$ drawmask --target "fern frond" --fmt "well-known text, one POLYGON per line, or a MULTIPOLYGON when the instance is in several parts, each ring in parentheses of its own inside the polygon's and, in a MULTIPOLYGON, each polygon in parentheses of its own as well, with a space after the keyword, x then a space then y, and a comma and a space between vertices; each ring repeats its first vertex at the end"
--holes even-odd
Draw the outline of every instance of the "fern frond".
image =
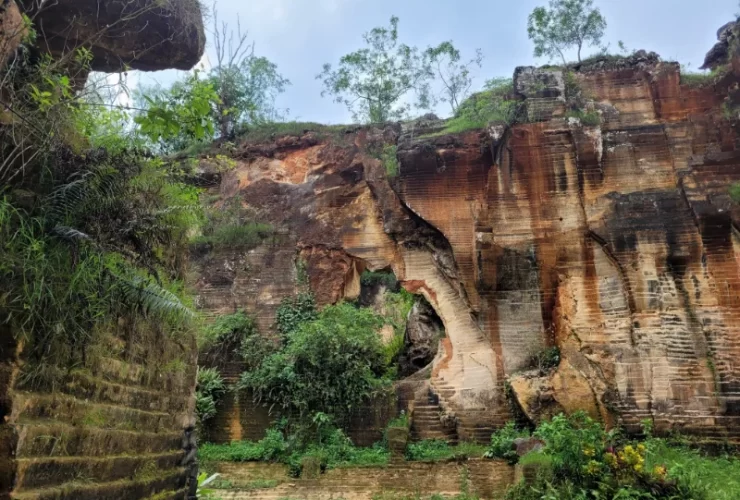
POLYGON ((150 314, 165 319, 191 319, 195 317, 195 313, 188 307, 175 295, 154 282, 143 278, 139 276, 134 276, 126 278, 116 274, 112 274, 117 280, 125 300, 131 304, 138 304, 146 314, 150 314))

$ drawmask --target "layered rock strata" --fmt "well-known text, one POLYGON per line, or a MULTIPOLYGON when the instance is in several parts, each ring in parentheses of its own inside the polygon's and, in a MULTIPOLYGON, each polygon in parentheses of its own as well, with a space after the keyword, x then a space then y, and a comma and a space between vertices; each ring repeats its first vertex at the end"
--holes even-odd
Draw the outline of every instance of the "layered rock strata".
POLYGON ((740 156, 735 125, 722 108, 738 78, 732 73, 700 88, 681 84, 678 64, 660 62, 654 55, 639 53, 631 59, 582 68, 570 77, 557 69, 518 69, 515 87, 525 104, 529 123, 452 135, 420 136, 417 128, 356 129, 330 137, 317 132, 279 139, 268 145, 244 144, 234 156, 238 166, 224 175, 218 191, 223 199, 236 197, 276 228, 280 237, 247 254, 212 252, 202 263, 198 285, 204 309, 225 313, 244 306, 257 316, 264 332, 271 331, 275 309, 284 296, 297 292, 296 262, 304 261, 311 287, 321 304, 357 298, 359 274, 364 270, 392 269, 407 290, 426 296, 446 330, 431 370, 431 387, 445 413, 454 415, 460 439, 481 438, 512 416, 505 388, 508 379, 516 401, 533 421, 560 411, 584 410, 610 423, 620 422, 635 429, 642 418, 653 419, 659 431, 676 428, 693 433, 727 437, 740 437, 740 335, 738 207, 730 201, 729 187, 740 178, 740 156), (573 78, 590 110, 598 115, 598 125, 585 125, 577 118, 568 118, 566 82, 573 78), (390 179, 372 152, 397 144, 400 175, 390 179), (534 370, 533 359, 553 345, 561 350, 560 364, 550 373, 534 370))

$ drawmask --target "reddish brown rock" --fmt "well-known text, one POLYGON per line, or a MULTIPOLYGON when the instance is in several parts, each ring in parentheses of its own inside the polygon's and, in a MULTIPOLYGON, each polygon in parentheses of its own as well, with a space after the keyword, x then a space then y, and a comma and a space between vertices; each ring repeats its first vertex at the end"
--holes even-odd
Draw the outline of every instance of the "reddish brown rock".
MULTIPOLYGON (((310 286, 322 304, 355 297, 357 275, 363 270, 392 269, 407 291, 425 296, 447 332, 432 364, 430 384, 435 410, 454 416, 456 437, 486 440, 490 431, 512 417, 504 388, 507 377, 518 401, 534 421, 561 411, 584 410, 607 423, 620 423, 637 430, 640 419, 652 418, 660 432, 671 428, 716 437, 740 438, 740 244, 736 231, 740 209, 729 199, 729 187, 740 180, 740 145, 735 124, 722 109, 738 80, 732 73, 698 89, 680 84, 679 66, 642 52, 628 59, 595 61, 574 73, 585 105, 600 115, 600 124, 587 126, 577 119, 565 119, 564 76, 557 70, 521 69, 515 86, 535 122, 452 135, 420 137, 415 125, 398 138, 398 129, 354 130, 332 140, 312 132, 262 145, 243 144, 239 168, 224 177, 220 190, 224 197, 239 196, 285 236, 272 252, 300 255, 306 263, 310 286), (382 164, 372 156, 386 144, 397 144, 400 174, 388 180, 382 164), (555 345, 563 358, 555 371, 530 373, 532 358, 555 345)), ((292 292, 293 262, 280 269, 253 267, 255 285, 248 294, 232 286, 239 303, 263 317, 259 324, 268 325, 279 297, 292 292), (263 305, 260 294, 278 280, 284 285, 263 305)), ((436 132, 439 124, 430 119, 424 122, 436 132)))

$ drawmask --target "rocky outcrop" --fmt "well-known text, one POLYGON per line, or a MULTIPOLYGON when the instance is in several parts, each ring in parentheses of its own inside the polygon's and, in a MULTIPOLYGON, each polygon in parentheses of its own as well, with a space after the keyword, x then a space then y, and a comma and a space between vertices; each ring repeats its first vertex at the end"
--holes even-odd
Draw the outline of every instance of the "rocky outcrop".
POLYGON ((740 208, 729 199, 729 187, 740 180, 740 144, 735 123, 722 108, 740 76, 731 72, 703 87, 681 85, 678 64, 662 62, 652 54, 636 53, 632 58, 591 63, 568 76, 559 69, 518 69, 514 90, 523 99, 529 123, 439 136, 440 125, 430 118, 403 128, 359 129, 282 138, 271 144, 243 144, 236 155, 237 167, 225 174, 218 190, 221 198, 238 198, 276 228, 283 239, 238 257, 249 260, 263 252, 276 257, 260 266, 225 266, 200 275, 201 296, 232 300, 256 313, 265 332, 270 332, 275 305, 294 285, 296 260, 305 262, 309 283, 323 304, 357 296, 356 280, 361 271, 391 269, 407 291, 424 296, 446 329, 431 367, 429 384, 436 413, 454 415, 455 437, 479 440, 512 417, 507 385, 519 406, 535 421, 557 412, 583 409, 605 421, 637 429, 642 418, 652 419, 658 432, 674 429, 714 437, 740 438, 740 242, 737 231, 740 208), (220 293, 202 284, 228 269, 249 279, 249 288, 230 284, 220 293), (560 349, 560 364, 550 372, 531 371, 532 359, 554 346, 560 349), (390 179, 376 155, 388 145, 397 145, 400 174, 390 179), (580 101, 598 118, 587 123, 568 113, 573 86, 577 87, 580 101))
POLYGON ((201 7, 197 0, 163 0, 154 2, 143 0, 67 0, 63 2, 35 2, 23 0, 19 4, 33 20, 38 34, 38 43, 58 59, 68 56, 81 46, 89 49, 93 52, 92 71, 114 72, 123 71, 127 68, 148 71, 167 69, 189 70, 200 60, 205 48, 205 37, 201 7))
POLYGON ((0 5, 0 69, 2 69, 7 61, 19 46, 26 32, 26 28, 20 10, 14 0, 4 0, 0 5))
POLYGON ((737 34, 738 24, 735 20, 726 24, 719 29, 717 33, 718 42, 715 45, 706 55, 704 63, 700 69, 713 69, 728 64, 730 60, 732 48, 737 42, 737 34))

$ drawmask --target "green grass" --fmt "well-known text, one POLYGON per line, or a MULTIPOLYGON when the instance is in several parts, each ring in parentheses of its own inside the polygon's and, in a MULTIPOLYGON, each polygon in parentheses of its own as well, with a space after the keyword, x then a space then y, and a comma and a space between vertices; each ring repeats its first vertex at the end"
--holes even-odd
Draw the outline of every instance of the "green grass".
POLYGON ((656 466, 665 466, 668 471, 668 477, 690 484, 701 491, 705 492, 707 500, 728 500, 740 498, 740 458, 727 455, 718 457, 709 457, 694 449, 688 447, 671 445, 660 439, 654 439, 647 442, 646 469, 651 470, 656 466))
POLYGON ((240 139, 249 142, 262 142, 285 136, 301 136, 308 132, 313 132, 321 137, 336 138, 343 136, 350 127, 346 125, 324 125, 312 122, 301 122, 293 121, 291 122, 281 122, 267 123, 256 126, 249 129, 240 135, 240 139))
POLYGON ((406 459, 410 461, 435 462, 467 458, 476 458, 483 457, 487 450, 487 446, 474 443, 463 442, 456 446, 450 446, 447 442, 439 440, 423 440, 418 442, 409 444, 406 453, 406 459))
POLYGON ((218 248, 233 248, 250 249, 259 246, 263 241, 274 233, 273 227, 269 224, 254 222, 248 222, 242 225, 228 225, 216 227, 210 235, 197 237, 192 240, 191 244, 200 244, 209 243, 218 248))
POLYGON ((729 66, 717 68, 709 72, 705 72, 703 73, 691 71, 684 67, 681 68, 680 81, 681 84, 692 88, 699 88, 704 86, 711 85, 724 76, 730 70, 729 66))

